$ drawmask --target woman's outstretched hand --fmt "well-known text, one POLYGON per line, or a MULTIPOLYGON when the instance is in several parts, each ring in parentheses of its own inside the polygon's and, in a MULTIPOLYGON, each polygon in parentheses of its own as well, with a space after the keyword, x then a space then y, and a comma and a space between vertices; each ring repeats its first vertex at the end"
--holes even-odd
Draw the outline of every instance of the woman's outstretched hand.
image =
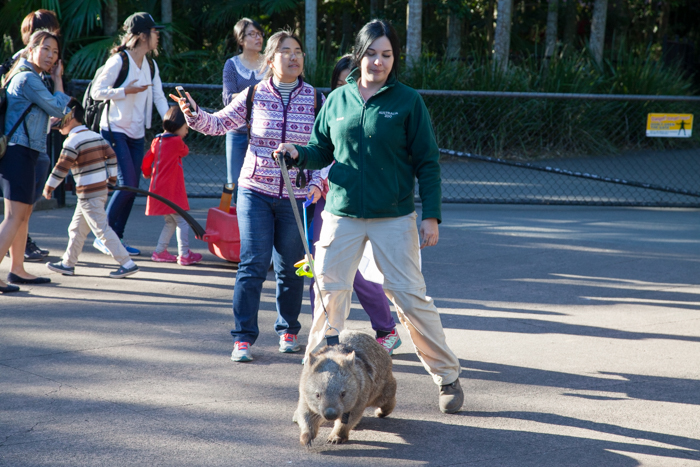
POLYGON ((436 218, 430 218, 422 220, 420 227, 420 235, 422 239, 420 249, 430 246, 435 246, 438 242, 439 237, 439 233, 438 222, 436 218))
POLYGON ((178 104, 181 110, 186 116, 190 117, 194 117, 193 112, 197 112, 197 105, 190 95, 189 92, 185 92, 187 98, 181 98, 172 94, 169 94, 169 97, 178 104))

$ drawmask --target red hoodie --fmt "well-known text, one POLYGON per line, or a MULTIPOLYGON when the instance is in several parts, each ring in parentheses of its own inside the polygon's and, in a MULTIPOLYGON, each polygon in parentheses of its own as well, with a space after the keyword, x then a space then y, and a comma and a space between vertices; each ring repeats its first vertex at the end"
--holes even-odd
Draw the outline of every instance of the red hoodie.
MULTIPOLYGON (((149 191, 159 195, 173 202, 185 210, 189 210, 189 206, 186 192, 182 160, 188 154, 189 149, 179 136, 165 132, 154 139, 149 150, 144 157, 142 168, 143 175, 151 178, 149 191)), ((146 215, 164 215, 176 213, 173 209, 158 200, 148 197, 146 211, 146 215)))

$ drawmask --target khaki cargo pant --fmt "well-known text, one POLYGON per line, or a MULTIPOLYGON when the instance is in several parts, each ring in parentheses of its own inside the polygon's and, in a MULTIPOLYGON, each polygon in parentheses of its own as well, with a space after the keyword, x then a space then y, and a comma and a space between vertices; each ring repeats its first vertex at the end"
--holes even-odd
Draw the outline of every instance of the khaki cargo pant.
MULTIPOLYGON (((376 264, 385 277, 383 288, 387 296, 394 304, 400 321, 408 332, 420 360, 437 385, 450 384, 458 379, 460 371, 459 360, 447 345, 439 313, 431 298, 426 296, 426 287, 420 268, 418 231, 416 225, 417 213, 397 218, 363 219, 340 217, 323 211, 323 226, 319 240, 315 246, 315 268, 321 293, 316 295, 314 307, 314 320, 310 332, 306 355, 325 343, 326 327, 323 303, 327 311, 330 325, 340 331, 344 329, 344 324, 350 310, 353 279, 361 259, 366 241, 371 241, 376 264)), ((329 335, 337 334, 334 330, 329 335)))
POLYGON ((124 265, 130 261, 130 257, 117 235, 109 225, 105 209, 105 205, 108 195, 87 199, 78 199, 71 223, 68 229, 69 237, 68 245, 62 259, 63 264, 68 267, 74 267, 78 260, 88 234, 92 231, 96 238, 100 239, 118 263, 124 265))

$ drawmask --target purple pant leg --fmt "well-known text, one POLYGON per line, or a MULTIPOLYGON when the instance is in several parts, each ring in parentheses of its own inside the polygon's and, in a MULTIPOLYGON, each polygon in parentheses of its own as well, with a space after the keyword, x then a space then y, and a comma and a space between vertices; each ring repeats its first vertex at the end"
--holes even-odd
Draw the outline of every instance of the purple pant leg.
MULTIPOLYGON (((369 316, 373 330, 380 331, 391 332, 396 326, 390 311, 389 302, 380 284, 368 281, 357 270, 353 285, 356 294, 363 308, 369 316)), ((315 209, 313 223, 313 243, 319 240, 322 222, 321 212, 325 209, 325 199, 322 199, 317 202, 315 209)), ((313 306, 315 298, 314 282, 312 278, 310 289, 310 296, 313 314, 313 306)))

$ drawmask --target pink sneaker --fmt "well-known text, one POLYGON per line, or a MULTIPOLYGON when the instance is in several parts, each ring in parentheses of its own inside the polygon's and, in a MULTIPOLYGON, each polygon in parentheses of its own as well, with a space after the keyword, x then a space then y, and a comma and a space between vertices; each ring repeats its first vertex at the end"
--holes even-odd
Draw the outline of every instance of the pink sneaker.
POLYGON ((397 331, 395 327, 390 334, 384 337, 376 338, 377 342, 383 346, 387 352, 392 356, 394 349, 398 348, 402 343, 397 331))
POLYGON ((183 266, 186 266, 198 263, 202 260, 202 255, 191 251, 186 255, 182 256, 182 255, 177 258, 177 263, 183 266))
POLYGON ((152 261, 157 262, 173 263, 177 262, 177 257, 171 254, 167 250, 163 250, 161 253, 153 252, 151 259, 152 261))

